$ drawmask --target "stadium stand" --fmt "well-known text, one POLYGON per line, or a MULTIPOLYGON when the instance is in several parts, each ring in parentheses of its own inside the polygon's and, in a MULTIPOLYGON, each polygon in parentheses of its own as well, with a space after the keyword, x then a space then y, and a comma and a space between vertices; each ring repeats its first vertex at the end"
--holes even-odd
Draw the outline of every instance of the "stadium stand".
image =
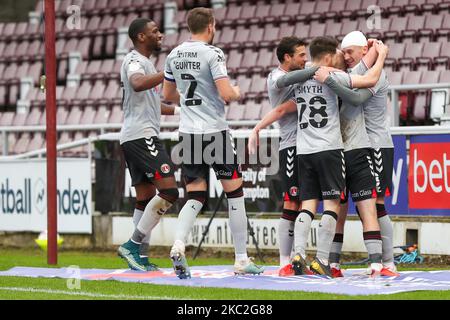
MULTIPOLYGON (((450 2, 434 0, 356 0, 282 1, 228 0, 225 7, 215 9, 217 24, 216 45, 225 51, 230 76, 240 85, 244 99, 238 104, 231 104, 227 109, 227 119, 232 120, 258 120, 270 109, 267 98, 265 77, 278 63, 274 50, 277 42, 283 36, 294 34, 310 41, 313 37, 325 35, 334 36, 340 40, 348 32, 359 29, 371 37, 379 37, 390 45, 390 52, 385 67, 391 85, 450 82, 450 42, 450 2), (369 5, 380 6, 382 18, 380 28, 372 31, 367 23, 369 5)), ((120 50, 129 50, 132 44, 121 32, 134 19, 139 16, 151 17, 164 32, 164 4, 168 1, 158 0, 56 0, 57 17, 56 26, 58 125, 121 123, 122 117, 119 75, 121 60, 120 50), (66 22, 71 13, 66 10, 70 4, 80 5, 81 9, 81 28, 71 30, 66 22)), ((39 90, 39 78, 44 73, 43 2, 39 0, 35 9, 36 15, 30 15, 30 21, 0 23, 0 126, 32 126, 45 124, 44 94, 39 90), (29 78, 30 87, 23 86, 23 80, 29 78)), ((178 28, 177 32, 167 32, 163 41, 163 49, 154 60, 157 69, 162 70, 167 55, 173 47, 187 39, 189 35, 185 21, 187 11, 192 7, 201 5, 211 7, 211 2, 206 0, 176 0, 177 11, 173 19, 178 28)), ((418 124, 433 123, 429 116, 431 91, 400 93, 402 124, 418 124)), ((46 136, 41 132, 8 133, 9 148, 8 153, 13 154, 34 150, 43 146, 46 136)), ((96 131, 60 132, 59 143, 95 134, 96 131)), ((86 148, 78 148, 69 152, 70 156, 87 154, 86 148)), ((164 121, 176 121, 177 116, 163 117, 164 121)))

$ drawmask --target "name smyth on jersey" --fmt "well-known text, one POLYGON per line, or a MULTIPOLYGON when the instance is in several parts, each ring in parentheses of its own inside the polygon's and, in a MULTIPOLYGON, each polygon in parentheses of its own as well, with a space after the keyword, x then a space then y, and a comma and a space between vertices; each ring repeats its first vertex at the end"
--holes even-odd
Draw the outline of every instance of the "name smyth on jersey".
POLYGON ((180 69, 185 70, 187 69, 192 70, 200 70, 200 62, 194 61, 174 61, 174 65, 175 69, 180 70, 180 69))
POLYGON ((322 86, 310 85, 304 85, 298 87, 298 93, 302 94, 307 93, 314 93, 318 94, 318 93, 322 94, 323 92, 323 88, 322 86))

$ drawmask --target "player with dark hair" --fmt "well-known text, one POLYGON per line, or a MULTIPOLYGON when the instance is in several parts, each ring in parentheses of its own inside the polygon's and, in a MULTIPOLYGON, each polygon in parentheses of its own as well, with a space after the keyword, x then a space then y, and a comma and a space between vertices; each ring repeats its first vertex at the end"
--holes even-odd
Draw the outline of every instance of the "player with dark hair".
POLYGON ((141 18, 133 21, 129 28, 129 36, 135 47, 124 59, 121 69, 121 80, 124 92, 123 102, 124 120, 120 135, 120 142, 132 180, 132 184, 136 190, 136 205, 133 218, 135 225, 135 230, 129 241, 121 245, 118 250, 119 256, 126 260, 129 266, 134 270, 147 271, 157 270, 156 266, 148 260, 148 251, 151 232, 162 216, 178 198, 178 191, 173 171, 173 164, 158 138, 160 127, 160 114, 174 114, 178 108, 161 104, 161 84, 163 80, 163 72, 157 72, 149 57, 161 49, 162 36, 156 24, 148 19, 141 18), (155 195, 155 188, 160 192, 155 195))
MULTIPOLYGON (((324 200, 324 212, 319 228, 318 254, 311 264, 311 270, 319 274, 331 275, 328 263, 328 256, 334 234, 340 199, 345 193, 345 165, 339 119, 339 108, 337 102, 337 96, 327 87, 314 80, 308 80, 311 76, 311 71, 316 72, 319 66, 338 66, 344 69, 343 54, 337 50, 337 42, 333 39, 325 37, 318 37, 311 42, 310 51, 314 66, 303 71, 293 71, 280 78, 277 82, 278 87, 285 87, 296 83, 296 109, 286 102, 268 113, 261 121, 263 128, 286 113, 298 110, 299 118, 299 126, 297 133, 297 148, 299 168, 300 196, 302 203, 302 209, 296 222, 295 241, 297 254, 293 257, 293 266, 296 274, 304 274, 309 272, 305 261, 306 253, 306 244, 312 220, 319 200, 324 200), (308 113, 309 117, 302 117, 308 113)), ((359 76, 351 76, 346 75, 346 79, 360 86, 374 84, 377 79, 377 73, 374 69, 371 75, 359 76)), ((353 96, 359 97, 363 96, 358 92, 352 92, 353 96)), ((378 66, 378 78, 382 68, 378 66)))
POLYGON ((205 8, 195 8, 188 12, 187 21, 191 35, 191 39, 174 48, 167 58, 165 68, 165 75, 163 94, 166 100, 176 103, 180 102, 181 107, 179 132, 183 151, 183 160, 182 167, 188 198, 179 215, 176 230, 175 241, 170 254, 176 274, 182 279, 191 277, 185 254, 185 243, 196 218, 207 197, 207 179, 210 167, 214 169, 216 176, 221 182, 228 201, 229 217, 229 225, 232 233, 235 250, 235 262, 234 269, 236 274, 258 274, 263 272, 263 268, 255 264, 247 255, 247 221, 240 167, 226 120, 224 103, 240 99, 239 88, 231 85, 227 72, 223 51, 212 45, 215 32, 215 22, 212 10, 205 8), (205 153, 214 154, 214 159, 205 159, 205 153))
MULTIPOLYGON (((295 159, 296 153, 297 115, 294 113, 287 114, 278 121, 280 128, 279 168, 282 182, 283 210, 279 223, 278 230, 278 235, 280 259, 280 268, 279 275, 284 276, 293 275, 294 271, 292 269, 291 258, 294 236, 294 224, 300 210, 298 173, 295 159)), ((269 100, 273 108, 285 102, 289 103, 296 107, 293 97, 293 86, 289 86, 284 88, 278 88, 276 83, 279 78, 288 72, 296 70, 303 69, 307 60, 306 43, 297 37, 292 36, 282 38, 277 47, 276 52, 278 59, 280 63, 278 67, 272 70, 268 77, 267 82, 269 100)), ((261 128, 257 125, 254 129, 250 138, 258 140, 258 135, 261 128)), ((248 144, 252 145, 253 141, 248 144)))

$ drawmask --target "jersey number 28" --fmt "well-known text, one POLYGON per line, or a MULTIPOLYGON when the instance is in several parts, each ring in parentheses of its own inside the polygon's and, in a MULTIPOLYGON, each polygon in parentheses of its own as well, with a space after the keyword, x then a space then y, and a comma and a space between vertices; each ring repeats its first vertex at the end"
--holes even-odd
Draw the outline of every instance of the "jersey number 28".
POLYGON ((310 113, 309 116, 309 121, 302 122, 303 115, 306 110, 307 106, 306 102, 302 97, 297 97, 296 101, 299 106, 300 104, 299 125, 300 129, 304 129, 308 127, 309 124, 315 128, 321 128, 325 126, 328 122, 328 115, 326 112, 327 101, 323 97, 319 96, 315 96, 310 99, 309 104, 310 113), (316 115, 319 115, 321 120, 318 122, 315 118, 316 115), (319 108, 316 108, 315 105, 317 103, 319 104, 319 108))

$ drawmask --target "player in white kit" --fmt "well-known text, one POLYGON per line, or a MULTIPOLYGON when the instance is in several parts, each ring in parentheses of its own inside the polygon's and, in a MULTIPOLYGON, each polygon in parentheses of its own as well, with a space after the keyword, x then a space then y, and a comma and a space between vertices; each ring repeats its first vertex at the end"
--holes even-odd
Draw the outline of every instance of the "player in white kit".
POLYGON ((190 278, 190 273, 185 256, 185 244, 196 217, 206 200, 207 180, 210 167, 214 169, 216 176, 221 182, 228 201, 229 223, 233 238, 235 250, 235 262, 234 269, 236 274, 258 274, 263 272, 263 268, 255 264, 247 255, 246 243, 247 239, 247 222, 240 167, 225 117, 225 103, 240 99, 239 88, 231 85, 227 72, 223 51, 212 45, 215 32, 215 20, 211 9, 203 8, 194 8, 187 14, 187 24, 192 35, 191 39, 174 48, 167 58, 165 68, 163 94, 166 100, 181 104, 179 133, 183 150, 182 169, 188 195, 188 200, 179 214, 175 236, 175 241, 170 253, 175 271, 179 278, 190 278), (214 154, 210 159, 205 158, 205 153, 214 154), (211 143, 216 147, 211 150, 211 143))
POLYGON ((178 199, 178 191, 173 171, 173 165, 167 153, 158 139, 160 128, 160 117, 161 113, 173 114, 175 108, 160 104, 161 84, 163 80, 163 72, 157 72, 149 57, 154 53, 160 50, 162 37, 156 24, 148 19, 141 18, 133 21, 129 28, 129 36, 133 42, 134 48, 124 59, 121 69, 121 80, 124 92, 123 100, 124 120, 120 135, 120 142, 132 180, 132 184, 136 190, 136 205, 133 218, 135 225, 135 230, 130 240, 119 247, 118 252, 119 256, 126 260, 131 269, 142 271, 151 271, 158 270, 156 266, 148 260, 148 253, 151 231, 158 223, 161 217, 172 205, 178 199), (160 192, 155 196, 155 188, 160 192))

